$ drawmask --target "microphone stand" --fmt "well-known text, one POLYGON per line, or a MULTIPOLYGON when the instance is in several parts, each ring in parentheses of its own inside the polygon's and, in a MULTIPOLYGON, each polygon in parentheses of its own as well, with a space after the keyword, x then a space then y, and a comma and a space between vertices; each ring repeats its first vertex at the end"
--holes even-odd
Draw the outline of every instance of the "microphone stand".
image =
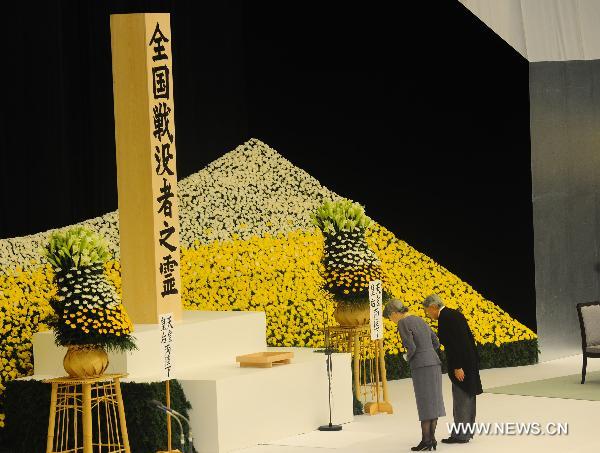
POLYGON ((184 420, 188 427, 188 441, 190 449, 190 452, 193 453, 193 440, 192 429, 191 425, 190 420, 174 409, 173 408, 169 408, 169 409, 171 413, 175 418, 179 418, 183 420, 184 420))
POLYGON ((181 420, 185 421, 188 427, 189 432, 188 437, 190 452, 193 453, 193 439, 191 425, 189 420, 177 411, 171 408, 166 407, 160 402, 156 400, 152 400, 151 403, 155 405, 159 409, 171 415, 178 422, 180 429, 180 445, 182 449, 182 453, 185 453, 185 436, 181 420))
POLYGON ((329 319, 327 307, 327 299, 325 299, 324 333, 325 335, 325 353, 327 357, 326 362, 327 371, 328 379, 328 391, 329 413, 329 421, 328 425, 323 425, 318 428, 319 431, 342 431, 342 425, 332 425, 332 418, 331 390, 332 384, 331 385, 332 366, 332 358, 331 360, 332 349, 330 344, 329 333, 329 319))

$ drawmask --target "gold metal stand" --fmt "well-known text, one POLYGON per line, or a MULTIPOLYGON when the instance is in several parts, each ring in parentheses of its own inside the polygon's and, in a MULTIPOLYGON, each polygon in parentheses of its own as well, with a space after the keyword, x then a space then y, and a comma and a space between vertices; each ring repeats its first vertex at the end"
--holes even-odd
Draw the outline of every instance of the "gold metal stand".
POLYGON ((65 377, 47 380, 52 386, 46 453, 130 453, 130 449, 120 383, 120 378, 127 376, 123 374, 109 374, 94 378, 75 378, 65 377))
POLYGON ((378 413, 384 413, 393 414, 393 408, 388 400, 388 394, 385 361, 385 355, 383 347, 383 340, 377 340, 373 342, 375 351, 375 386, 376 402, 369 402, 364 405, 364 412, 370 415, 374 415, 378 413), (383 395, 383 401, 380 400, 380 382, 383 395))
POLYGON ((354 393, 364 404, 365 413, 372 415, 379 413, 393 414, 393 409, 388 399, 388 390, 384 357, 383 340, 371 341, 370 325, 350 327, 339 326, 329 327, 326 332, 332 348, 338 351, 351 353, 353 358, 354 380, 354 393), (368 394, 372 400, 367 402, 368 394))

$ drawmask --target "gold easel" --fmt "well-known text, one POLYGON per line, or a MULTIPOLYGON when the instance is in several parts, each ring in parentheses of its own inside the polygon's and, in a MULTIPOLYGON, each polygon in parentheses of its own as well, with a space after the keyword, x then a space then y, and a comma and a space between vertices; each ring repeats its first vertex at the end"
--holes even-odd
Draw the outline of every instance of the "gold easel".
POLYGON ((46 453, 98 453, 102 452, 111 453, 130 453, 130 449, 120 383, 120 379, 126 374, 109 374, 94 378, 77 378, 63 377, 43 381, 52 384, 47 442, 46 453))
POLYGON ((393 414, 393 408, 391 404, 388 400, 388 392, 386 371, 385 362, 385 353, 383 347, 383 340, 377 340, 373 341, 375 353, 375 382, 370 384, 375 387, 376 402, 369 402, 364 405, 364 412, 370 415, 374 415, 378 413, 384 413, 393 414), (380 382, 383 395, 383 400, 380 400, 380 382))
POLYGON ((364 404, 365 413, 372 415, 379 413, 393 414, 393 408, 388 399, 388 390, 383 345, 383 340, 371 341, 370 326, 366 325, 352 327, 338 326, 328 327, 326 333, 334 350, 351 353, 353 358, 354 380, 354 393, 364 404), (376 401, 367 402, 367 393, 376 401))

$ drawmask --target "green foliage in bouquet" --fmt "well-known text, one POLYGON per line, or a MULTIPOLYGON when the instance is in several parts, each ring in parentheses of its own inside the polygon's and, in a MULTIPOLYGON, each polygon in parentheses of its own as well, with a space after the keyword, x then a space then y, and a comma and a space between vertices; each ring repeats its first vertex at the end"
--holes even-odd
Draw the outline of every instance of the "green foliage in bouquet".
POLYGON ((47 258, 54 268, 54 282, 58 288, 57 294, 49 301, 55 315, 46 321, 54 330, 56 344, 63 346, 82 345, 95 345, 111 350, 126 350, 135 349, 135 344, 131 334, 133 326, 121 303, 115 288, 109 281, 104 272, 104 266, 109 255, 106 241, 94 232, 81 227, 76 227, 63 232, 53 233, 45 249, 47 258))
POLYGON ((65 231, 52 234, 45 248, 45 256, 55 270, 87 267, 95 264, 104 263, 110 258, 110 254, 108 250, 108 242, 101 236, 83 227, 74 227, 65 231))
POLYGON ((329 236, 339 233, 348 233, 357 230, 364 232, 373 221, 365 215, 364 208, 359 204, 347 199, 333 202, 326 201, 316 211, 311 217, 315 226, 316 226, 322 231, 324 235, 329 236))

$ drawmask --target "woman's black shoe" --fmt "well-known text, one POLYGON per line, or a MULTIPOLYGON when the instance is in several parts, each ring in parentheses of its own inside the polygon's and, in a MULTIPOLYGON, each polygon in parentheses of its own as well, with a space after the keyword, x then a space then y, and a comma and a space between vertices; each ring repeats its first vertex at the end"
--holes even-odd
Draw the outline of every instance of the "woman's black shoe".
POLYGON ((411 447, 411 451, 431 451, 433 447, 434 450, 436 446, 436 445, 429 441, 422 441, 415 447, 411 447))

